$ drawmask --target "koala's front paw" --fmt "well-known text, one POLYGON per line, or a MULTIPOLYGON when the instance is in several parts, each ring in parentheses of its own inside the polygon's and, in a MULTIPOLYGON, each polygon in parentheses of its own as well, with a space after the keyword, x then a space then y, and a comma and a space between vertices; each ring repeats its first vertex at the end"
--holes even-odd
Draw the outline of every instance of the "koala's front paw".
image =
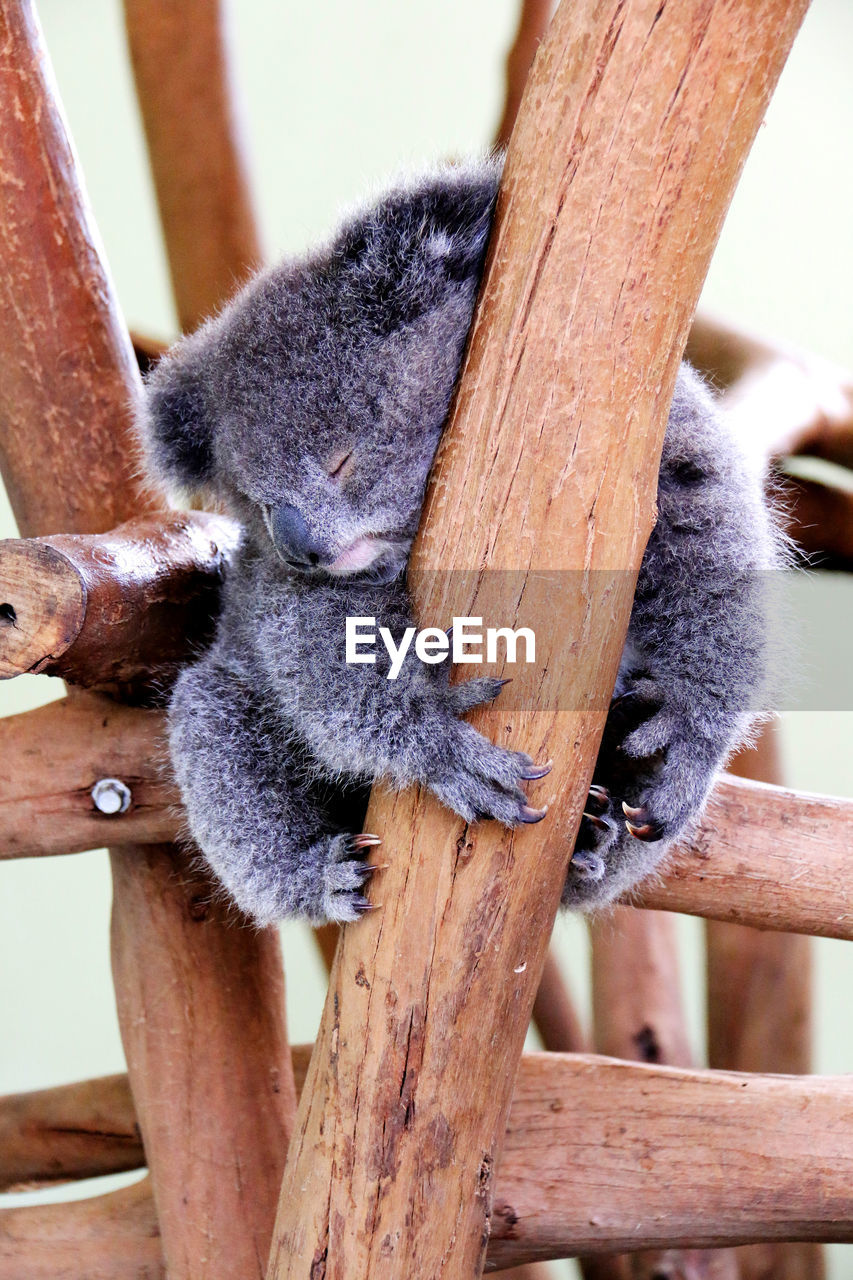
POLYGON ((550 771, 550 764, 537 766, 527 754, 497 747, 468 725, 457 722, 454 734, 447 739, 441 762, 429 784, 437 797, 469 822, 487 818, 495 819, 509 826, 537 822, 546 816, 547 808, 536 809, 530 805, 520 783, 544 777, 550 771))

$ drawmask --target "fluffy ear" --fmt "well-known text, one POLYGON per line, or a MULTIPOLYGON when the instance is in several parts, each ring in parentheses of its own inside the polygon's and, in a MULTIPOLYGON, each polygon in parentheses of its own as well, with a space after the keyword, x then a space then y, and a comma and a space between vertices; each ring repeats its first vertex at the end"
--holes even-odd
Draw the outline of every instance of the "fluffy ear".
POLYGON ((163 357, 146 379, 144 400, 139 426, 147 467, 151 475, 168 489, 186 494, 195 494, 212 483, 214 466, 211 419, 206 410, 202 365, 198 356, 187 344, 182 344, 173 352, 163 357))
POLYGON ((499 181, 501 165, 497 159, 442 170, 390 193, 378 204, 357 216, 344 228, 332 249, 332 263, 343 275, 354 311, 381 331, 389 332, 411 322, 448 299, 448 294, 466 287, 473 295, 483 269, 499 181))

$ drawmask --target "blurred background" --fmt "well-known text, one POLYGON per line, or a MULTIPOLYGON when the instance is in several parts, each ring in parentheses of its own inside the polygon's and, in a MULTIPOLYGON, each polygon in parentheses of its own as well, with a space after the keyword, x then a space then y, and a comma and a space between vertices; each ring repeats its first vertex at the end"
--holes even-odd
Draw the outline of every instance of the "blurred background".
MULTIPOLYGON (((503 102, 504 59, 518 19, 518 0, 423 0, 283 5, 276 0, 244 0, 233 6, 233 47, 251 168, 268 258, 301 250, 330 229, 340 209, 403 167, 480 150, 491 142, 503 102)), ((851 242, 853 103, 853 7, 848 0, 814 0, 746 168, 707 281, 703 303, 713 311, 853 367, 853 246, 851 242)), ((110 886, 105 854, 4 863, 0 869, 0 937, 3 1035, 0 1044, 0 1094, 123 1070, 124 1065, 113 1002, 108 945, 110 886)), ((169 340, 178 332, 117 0, 42 0, 37 7, 121 304, 132 329, 169 340)), ((797 788, 853 796, 852 712, 850 701, 828 699, 817 709, 785 712, 780 724, 787 783, 797 788)), ((848 1008, 853 982, 853 945, 817 940, 815 1070, 842 1073, 853 1067, 853 1022, 848 1008)), ((296 924, 284 929, 291 1041, 309 1041, 315 1034, 325 989, 324 971, 308 930, 296 924)), ((681 920, 686 998, 697 1060, 703 1060, 704 1020, 701 925, 681 920)), ((583 923, 568 917, 557 923, 556 947, 581 1009, 587 1002, 587 944, 583 923)), ((0 714, 12 714, 62 694, 57 682, 34 676, 0 685, 0 714)), ((853 610, 849 580, 835 574, 830 589, 847 622, 842 648, 848 647, 853 610)), ((853 1247, 831 1248, 831 1276, 853 1280, 853 1247)), ((0 491, 0 537, 15 536, 14 520, 0 491)), ((55 1198, 90 1194, 103 1186, 89 1183, 54 1191, 55 1198)))

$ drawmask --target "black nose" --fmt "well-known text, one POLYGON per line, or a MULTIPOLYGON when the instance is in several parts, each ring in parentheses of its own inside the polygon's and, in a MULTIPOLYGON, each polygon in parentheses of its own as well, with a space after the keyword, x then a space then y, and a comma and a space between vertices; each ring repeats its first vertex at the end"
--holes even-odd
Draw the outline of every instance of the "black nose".
POLYGON ((276 548, 284 559, 307 566, 316 566, 327 558, 327 548, 310 530, 304 518, 297 508, 286 502, 270 509, 269 519, 271 535, 276 548))

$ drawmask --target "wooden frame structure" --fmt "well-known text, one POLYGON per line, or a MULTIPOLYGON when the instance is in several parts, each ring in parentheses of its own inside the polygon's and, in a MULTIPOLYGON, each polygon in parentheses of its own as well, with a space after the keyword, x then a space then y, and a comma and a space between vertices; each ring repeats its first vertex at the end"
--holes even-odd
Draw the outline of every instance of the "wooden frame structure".
MULTIPOLYGON (((671 910, 776 932, 789 956, 787 930, 853 939, 849 894, 853 804, 732 778, 721 780, 700 831, 641 901, 594 934, 595 1049, 631 1062, 567 1051, 519 1057, 534 1002, 547 1049, 583 1050, 586 1041, 545 950, 602 726, 601 712, 554 712, 556 706, 601 706, 614 677, 631 603, 631 578, 605 601, 588 581, 572 603, 579 662, 512 718, 512 739, 554 757, 550 821, 520 834, 462 826, 426 795, 374 793, 369 820, 392 858, 383 883, 384 910, 342 933, 316 1046, 288 1051, 278 936, 228 919, 177 845, 176 793, 162 776, 162 716, 151 697, 208 629, 234 529, 223 517, 163 513, 137 482, 130 421, 139 375, 97 246, 29 0, 0 0, 0 244, 27 271, 0 268, 0 462, 23 538, 0 546, 0 675, 49 670, 72 685, 66 701, 1 722, 0 857, 55 855, 110 844, 114 882, 113 971, 129 1075, 0 1101, 0 1187, 148 1167, 144 1183, 85 1202, 0 1213, 0 1277, 117 1277, 459 1277, 581 1253, 588 1277, 624 1275, 618 1251, 681 1249, 681 1275, 749 1276, 750 1261, 694 1252, 753 1241, 853 1239, 848 1081, 700 1071, 691 1062, 671 973, 671 910), (91 789, 98 779, 119 779, 123 806, 100 809, 91 789), (629 990, 617 980, 629 954, 638 977, 629 990), (798 889, 804 865, 811 875, 808 903, 798 889)), ((621 564, 636 571, 653 517, 654 482, 669 397, 705 270, 739 172, 806 6, 806 0, 612 0, 559 6, 522 95, 519 90, 550 7, 528 0, 510 65, 505 182, 467 363, 412 561, 416 604, 469 614, 470 598, 437 598, 428 567, 540 569, 621 564)), ((194 325, 260 257, 228 89, 226 47, 216 0, 125 2, 129 37, 182 323, 194 325)), ((708 368, 727 350, 733 394, 757 403, 781 362, 817 379, 814 365, 707 324, 692 331, 708 368)), ((785 443, 845 455, 853 432, 815 417, 785 426, 785 443)), ((497 739, 507 733, 506 713, 485 708, 476 721, 497 739)), ((633 1275, 669 1274, 655 1253, 634 1261, 633 1275)), ((798 1274, 817 1277, 821 1263, 808 1252, 798 1274)))

